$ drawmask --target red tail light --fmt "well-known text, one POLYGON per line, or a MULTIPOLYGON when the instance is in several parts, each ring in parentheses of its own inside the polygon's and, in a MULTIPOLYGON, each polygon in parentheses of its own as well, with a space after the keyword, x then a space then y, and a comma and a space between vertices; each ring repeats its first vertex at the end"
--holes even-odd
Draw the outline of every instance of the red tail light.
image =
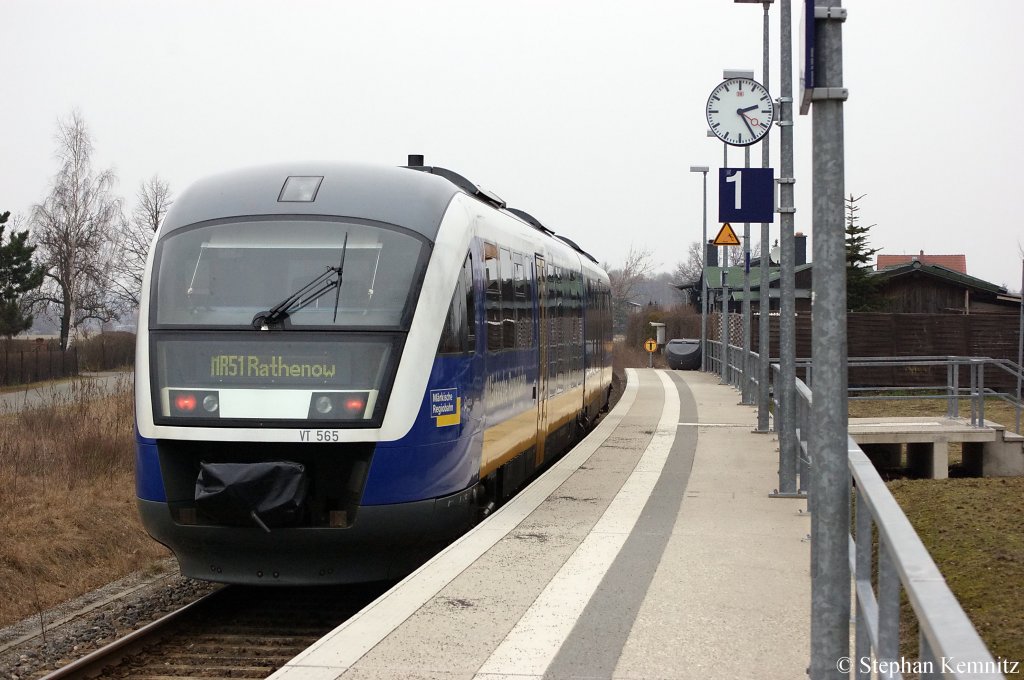
POLYGON ((187 393, 183 394, 179 394, 175 396, 174 401, 175 406, 179 411, 188 412, 192 412, 195 410, 197 403, 197 399, 194 394, 187 393))
POLYGON ((194 418, 219 418, 219 396, 217 391, 191 390, 170 390, 169 397, 170 416, 194 418))
POLYGON ((369 394, 365 392, 314 392, 311 396, 308 418, 312 419, 331 420, 363 420, 369 399, 369 394))

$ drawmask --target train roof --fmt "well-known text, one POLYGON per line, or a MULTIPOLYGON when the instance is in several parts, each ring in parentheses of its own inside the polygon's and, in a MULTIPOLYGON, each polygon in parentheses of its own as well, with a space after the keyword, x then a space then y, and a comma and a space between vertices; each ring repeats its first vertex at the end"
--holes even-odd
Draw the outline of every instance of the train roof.
POLYGON ((571 240, 557 234, 524 211, 508 207, 499 197, 451 170, 434 166, 415 166, 395 167, 335 162, 295 162, 262 166, 223 173, 197 181, 175 200, 162 225, 164 233, 205 221, 257 215, 335 215, 379 221, 407 228, 434 241, 442 218, 453 196, 458 193, 465 193, 524 222, 536 230, 560 240, 595 263, 595 259, 571 240), (298 197, 289 195, 289 180, 299 180, 293 188, 299 188, 298 197), (310 190, 303 195, 302 188, 310 190))
POLYGON ((406 228, 435 240, 441 220, 451 200, 461 189, 443 177, 396 167, 324 162, 298 162, 257 167, 224 173, 197 181, 175 200, 161 227, 166 232, 204 221, 254 215, 335 215, 380 221, 406 228), (300 200, 289 200, 284 187, 289 178, 318 178, 322 178, 311 194, 312 200, 299 195, 300 200))

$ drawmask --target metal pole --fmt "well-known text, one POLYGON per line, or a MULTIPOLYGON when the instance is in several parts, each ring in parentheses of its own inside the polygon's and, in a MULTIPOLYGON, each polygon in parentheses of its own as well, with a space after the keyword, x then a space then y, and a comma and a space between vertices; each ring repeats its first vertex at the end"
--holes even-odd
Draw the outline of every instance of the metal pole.
POLYGON ((781 0, 781 86, 779 126, 781 132, 780 175, 780 208, 781 225, 780 242, 781 250, 780 273, 780 344, 779 348, 781 393, 780 398, 781 417, 777 418, 776 427, 781 419, 780 442, 780 469, 779 492, 785 494, 795 493, 798 455, 798 443, 796 439, 795 294, 794 198, 792 76, 792 57, 791 0, 781 0))
MULTIPOLYGON (((721 259, 721 265, 724 269, 729 266, 728 257, 728 246, 722 246, 721 259)), ((728 155, 729 145, 723 142, 723 168, 729 168, 728 159, 728 155)))
MULTIPOLYGON (((759 308, 759 349, 757 402, 758 406, 757 432, 769 432, 770 342, 769 328, 770 320, 769 249, 769 223, 762 223, 761 228, 759 308)), ((770 93, 769 80, 769 14, 770 2, 764 2, 763 29, 763 85, 770 93)), ((770 155, 770 135, 766 134, 761 142, 762 160, 762 168, 768 168, 770 155)))
MULTIPOLYGON (((750 296, 751 292, 750 283, 750 223, 746 222, 744 226, 743 239, 743 290, 744 294, 742 308, 743 322, 742 365, 741 402, 747 405, 753 404, 751 373, 751 313, 750 296)), ((745 146, 744 151, 744 168, 750 168, 750 146, 745 146)))
MULTIPOLYGON (((722 302, 722 331, 720 335, 722 352, 721 356, 722 364, 721 368, 722 384, 728 384, 729 330, 729 318, 728 305, 729 291, 727 286, 728 258, 728 246, 722 246, 721 259, 722 270, 721 274, 722 302)), ((723 168, 728 168, 728 155, 729 145, 723 142, 723 168)))
POLYGON ((843 15, 841 0, 815 0, 816 20, 816 77, 813 110, 813 235, 814 288, 813 339, 814 395, 812 403, 810 453, 814 473, 810 484, 815 498, 812 519, 812 540, 817 559, 812 572, 811 636, 811 680, 849 678, 837 668, 836 660, 850 655, 850 574, 848 540, 850 521, 850 483, 847 456, 847 341, 844 203, 844 161, 842 23, 831 18, 843 15))
MULTIPOLYGON (((727 280, 727 268, 723 268, 721 273, 722 305, 721 330, 720 335, 722 346, 721 380, 723 384, 729 384, 729 330, 730 330, 728 305, 729 291, 727 280)), ((723 246, 723 253, 727 258, 728 252, 728 246, 723 246)))
POLYGON ((1021 435, 1021 408, 1022 386, 1022 378, 1021 373, 1024 372, 1024 259, 1022 259, 1022 271, 1021 294, 1019 318, 1018 352, 1017 397, 1017 403, 1015 421, 1015 431, 1021 435))
POLYGON ((703 180, 703 212, 701 250, 701 334, 700 338, 701 358, 701 371, 709 371, 709 362, 707 356, 707 316, 708 312, 707 263, 708 242, 707 235, 707 175, 709 168, 691 167, 691 172, 698 171, 702 172, 703 180))
POLYGON ((702 174, 703 180, 703 202, 702 235, 701 251, 702 255, 702 317, 701 336, 702 370, 707 371, 708 365, 706 357, 707 353, 707 328, 706 326, 708 309, 706 268, 707 264, 707 252, 708 248, 707 241, 707 176, 708 170, 704 170, 702 174))

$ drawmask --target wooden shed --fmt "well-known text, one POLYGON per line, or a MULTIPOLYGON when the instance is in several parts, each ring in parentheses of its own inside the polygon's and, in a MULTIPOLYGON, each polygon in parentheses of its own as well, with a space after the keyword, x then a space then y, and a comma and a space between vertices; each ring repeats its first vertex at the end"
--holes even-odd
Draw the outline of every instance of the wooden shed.
POLYGON ((999 286, 940 265, 930 264, 916 260, 873 272, 872 276, 879 282, 879 293, 887 299, 885 311, 899 313, 954 314, 996 313, 1019 313, 1020 296, 1008 293, 1005 287, 999 286))

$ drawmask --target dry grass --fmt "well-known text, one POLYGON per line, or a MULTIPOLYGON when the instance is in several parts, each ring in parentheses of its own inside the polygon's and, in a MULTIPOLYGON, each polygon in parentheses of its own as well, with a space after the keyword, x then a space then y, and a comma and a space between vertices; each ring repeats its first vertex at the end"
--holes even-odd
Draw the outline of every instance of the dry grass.
MULTIPOLYGON (((1024 491, 1024 478, 952 478, 947 480, 898 479, 887 484, 934 560, 955 595, 994 656, 1015 660, 1024 660, 1024 616, 1020 613, 1024 599, 1024 533, 1020 525, 1020 499, 1024 491)), ((882 417, 898 413, 902 416, 945 416, 947 403, 943 400, 910 399, 904 400, 850 401, 849 408, 850 417, 882 417)), ((904 594, 901 621, 901 646, 904 654, 911 658, 917 654, 917 623, 904 594)), ((1015 408, 998 399, 987 399, 984 418, 1013 429, 1015 421, 1015 408)), ((956 475, 961 456, 960 444, 950 443, 951 476, 956 475)), ((959 405, 961 417, 970 417, 970 403, 962 399, 959 405)))
MULTIPOLYGON (((641 347, 630 346, 624 341, 615 341, 613 352, 613 373, 624 378, 624 368, 649 368, 650 355, 641 347)), ((663 353, 657 352, 653 356, 653 368, 668 368, 663 353)))
POLYGON ((52 395, 48 407, 0 417, 0 562, 0 625, 8 624, 111 581, 167 555, 167 550, 147 537, 137 518, 133 476, 133 402, 127 386, 115 396, 104 397, 87 381, 80 381, 70 395, 52 395))
MULTIPOLYGON (((890 416, 897 413, 902 416, 946 416, 947 406, 945 399, 911 399, 889 400, 849 401, 849 417, 879 417, 890 416)), ((996 398, 988 398, 985 402, 985 420, 999 423, 1012 430, 1015 424, 1015 408, 1008 403, 996 398)), ((970 401, 962 398, 959 403, 959 416, 970 419, 970 401)))
MULTIPOLYGON (((1024 537, 1020 522, 1020 500, 1024 492, 1024 478, 990 478, 986 479, 900 480, 889 482, 889 487, 942 573, 951 589, 994 656, 1019 661, 1024 660, 1024 537)), ((916 654, 917 626, 904 595, 901 632, 905 653, 916 654)))

